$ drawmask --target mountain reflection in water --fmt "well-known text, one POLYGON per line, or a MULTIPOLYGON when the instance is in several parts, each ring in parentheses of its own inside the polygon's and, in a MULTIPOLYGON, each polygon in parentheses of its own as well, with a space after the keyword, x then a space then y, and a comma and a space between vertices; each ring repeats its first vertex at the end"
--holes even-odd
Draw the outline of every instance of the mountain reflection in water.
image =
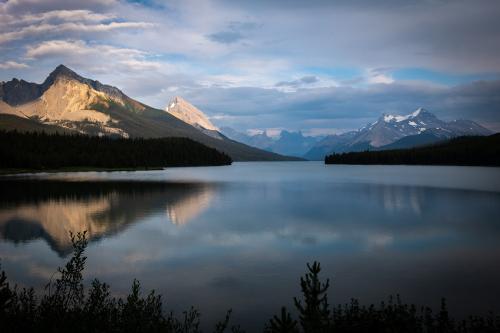
POLYGON ((0 183, 1 188, 6 190, 0 192, 0 238, 18 243, 43 238, 61 257, 71 253, 70 233, 87 231, 90 242, 119 233, 131 225, 158 211, 166 211, 165 218, 176 225, 183 225, 200 214, 210 204, 214 193, 214 185, 199 183, 175 183, 124 181, 104 182, 100 181, 82 182, 42 180, 3 179, 0 183))

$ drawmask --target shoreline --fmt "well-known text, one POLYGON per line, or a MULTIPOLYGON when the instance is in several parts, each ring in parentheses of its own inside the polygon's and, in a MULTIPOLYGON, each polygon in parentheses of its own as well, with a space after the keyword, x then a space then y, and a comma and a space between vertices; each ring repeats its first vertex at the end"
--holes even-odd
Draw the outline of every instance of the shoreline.
POLYGON ((165 169, 167 167, 139 167, 133 168, 129 167, 119 168, 106 168, 84 167, 64 167, 66 168, 50 169, 0 169, 0 176, 17 175, 27 174, 50 173, 73 172, 104 172, 127 171, 157 171, 165 169))

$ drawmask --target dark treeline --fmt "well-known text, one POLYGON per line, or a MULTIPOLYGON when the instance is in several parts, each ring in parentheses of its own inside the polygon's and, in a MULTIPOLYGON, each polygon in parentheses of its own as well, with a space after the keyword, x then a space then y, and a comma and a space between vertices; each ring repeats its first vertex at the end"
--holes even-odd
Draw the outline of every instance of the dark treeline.
MULTIPOLYGON (((83 282, 83 272, 86 260, 84 253, 87 243, 84 232, 72 236, 74 250, 73 255, 64 267, 58 269, 59 276, 47 284, 44 295, 40 297, 36 295, 33 289, 11 287, 3 270, 0 275, 0 325, 2 332, 130 332, 200 332, 200 314, 194 307, 186 311, 179 317, 164 312, 161 295, 156 295, 154 291, 142 297, 139 281, 134 280, 130 294, 125 299, 112 297, 108 285, 97 280, 93 281, 89 290, 85 292, 83 282)), ((263 323, 263 331, 268 333, 289 332, 317 333, 321 332, 424 333, 476 333, 500 332, 500 316, 489 315, 485 317, 472 316, 464 320, 456 321, 451 318, 443 299, 440 311, 434 313, 430 308, 404 304, 399 297, 389 299, 387 303, 383 302, 379 305, 361 306, 356 299, 347 304, 331 308, 327 295, 329 284, 328 280, 324 284, 319 277, 321 269, 319 262, 307 265, 308 271, 300 280, 302 299, 293 298, 298 315, 297 319, 283 307, 280 313, 269 320, 267 324, 263 323)), ((240 325, 230 325, 230 309, 224 318, 214 326, 214 332, 244 332, 240 325)))
POLYGON ((41 170, 71 168, 100 168, 107 169, 130 168, 155 168, 173 166, 227 165, 232 163, 230 156, 187 138, 155 138, 147 139, 139 138, 129 139, 92 136, 37 133, 22 133, 14 131, 0 131, 0 169, 14 169, 41 170))
POLYGON ((399 164, 420 165, 452 165, 475 166, 500 166, 500 133, 485 137, 475 136, 455 138, 442 143, 409 149, 405 149, 377 151, 354 152, 338 154, 333 154, 325 157, 325 164, 384 164, 395 165, 399 164))

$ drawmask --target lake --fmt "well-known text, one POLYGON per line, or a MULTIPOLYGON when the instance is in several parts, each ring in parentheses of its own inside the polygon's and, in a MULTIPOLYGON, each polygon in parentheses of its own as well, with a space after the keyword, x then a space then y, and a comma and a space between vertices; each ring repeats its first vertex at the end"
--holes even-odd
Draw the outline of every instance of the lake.
POLYGON ((165 307, 179 313, 193 305, 201 310, 204 327, 211 327, 216 319, 223 319, 226 309, 233 308, 233 320, 249 330, 259 330, 272 315, 278 313, 282 305, 293 308, 293 296, 300 296, 299 277, 305 272, 306 262, 320 261, 323 267, 322 276, 331 279, 330 302, 336 304, 357 298, 364 304, 386 300, 389 295, 401 294, 403 301, 439 307, 441 297, 446 297, 453 315, 483 314, 490 310, 500 313, 500 168, 408 166, 369 166, 325 165, 319 162, 250 162, 221 167, 175 168, 161 171, 61 173, 2 177, 0 199, 0 255, 2 267, 12 282, 41 289, 68 258, 71 250, 68 232, 87 230, 90 238, 85 276, 87 283, 95 277, 110 284, 114 295, 126 295, 134 278, 139 279, 144 290, 154 289, 164 295, 165 307))

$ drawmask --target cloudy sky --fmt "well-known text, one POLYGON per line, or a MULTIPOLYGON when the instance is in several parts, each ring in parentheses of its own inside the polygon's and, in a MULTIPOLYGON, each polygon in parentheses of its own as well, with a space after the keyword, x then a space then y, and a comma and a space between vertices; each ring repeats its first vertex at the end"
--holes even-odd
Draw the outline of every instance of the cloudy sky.
POLYGON ((474 120, 495 131, 500 130, 500 0, 406 0, 310 1, 228 0, 123 1, 115 0, 0 0, 0 80, 9 80, 13 77, 40 82, 61 62, 84 76, 117 86, 130 96, 154 107, 163 108, 174 95, 182 96, 204 111, 217 126, 229 126, 239 130, 274 129, 300 130, 312 135, 340 132, 360 127, 376 119, 383 113, 407 114, 422 106, 444 119, 466 118, 474 120))

